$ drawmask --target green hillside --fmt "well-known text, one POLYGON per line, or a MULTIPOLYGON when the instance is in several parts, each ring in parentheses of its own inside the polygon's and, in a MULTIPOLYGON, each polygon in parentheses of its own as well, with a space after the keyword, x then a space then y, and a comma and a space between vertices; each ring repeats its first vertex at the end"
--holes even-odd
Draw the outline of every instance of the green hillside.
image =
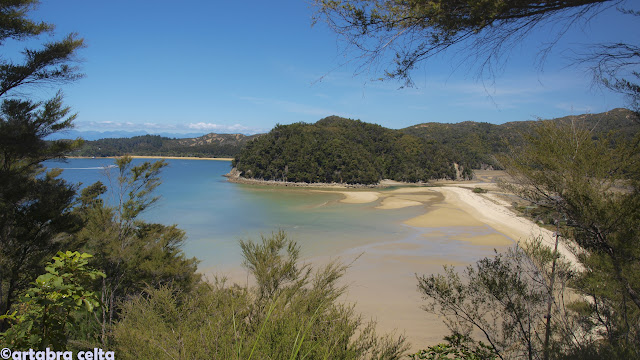
MULTIPOLYGON (((509 147, 518 147, 523 141, 522 135, 529 132, 538 121, 524 121, 510 122, 499 125, 469 121, 453 124, 432 122, 412 126, 401 130, 403 132, 442 146, 452 153, 459 162, 466 164, 474 169, 490 168, 500 168, 500 164, 495 160, 495 155, 509 151, 509 147)), ((638 131, 640 124, 633 120, 633 111, 619 108, 607 112, 596 114, 585 114, 554 119, 551 121, 568 122, 581 122, 588 128, 593 129, 594 136, 612 131, 618 132, 624 137, 630 137, 638 131)))
MULTIPOLYGON (((457 175, 454 164, 458 159, 444 147, 398 130, 387 129, 381 126, 360 121, 331 116, 323 119, 314 124, 298 123, 287 125, 278 125, 267 134, 249 142, 235 158, 233 164, 243 177, 256 179, 314 183, 313 182, 359 184, 374 184, 382 179, 415 182, 438 178, 456 179, 457 175)), ((462 171, 462 176, 470 176, 469 168, 462 171)))
MULTIPOLYGON (((523 134, 529 133, 538 121, 511 122, 499 125, 473 122, 464 122, 455 124, 441 123, 425 123, 398 130, 390 129, 360 121, 331 116, 312 124, 304 123, 277 126, 270 132, 248 143, 235 157, 233 164, 243 177, 254 179, 314 183, 376 184, 383 179, 411 182, 427 181, 434 179, 460 179, 472 177, 472 169, 501 168, 496 155, 506 153, 513 147, 517 147, 523 142, 523 134)), ((581 122, 593 130, 594 137, 614 130, 625 136, 630 135, 637 131, 640 124, 632 119, 634 113, 625 109, 615 109, 608 112, 567 117, 553 120, 581 122)))

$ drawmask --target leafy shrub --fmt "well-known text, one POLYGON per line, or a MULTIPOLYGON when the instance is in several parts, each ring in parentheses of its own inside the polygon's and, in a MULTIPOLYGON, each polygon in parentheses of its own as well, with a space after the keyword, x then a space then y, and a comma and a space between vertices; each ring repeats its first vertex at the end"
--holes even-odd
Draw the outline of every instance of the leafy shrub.
POLYGON ((344 265, 332 263, 316 271, 308 264, 298 264, 299 247, 282 232, 277 232, 268 237, 262 237, 261 243, 241 242, 245 265, 256 281, 255 287, 230 285, 223 279, 218 278, 211 284, 203 284, 188 294, 177 292, 169 287, 149 290, 145 295, 136 297, 124 306, 122 321, 115 325, 114 338, 119 357, 135 359, 143 358, 164 359, 174 358, 275 359, 400 359, 406 347, 403 337, 379 336, 375 334, 375 322, 366 322, 355 311, 353 306, 340 303, 338 299, 346 288, 337 283, 348 268, 344 265))

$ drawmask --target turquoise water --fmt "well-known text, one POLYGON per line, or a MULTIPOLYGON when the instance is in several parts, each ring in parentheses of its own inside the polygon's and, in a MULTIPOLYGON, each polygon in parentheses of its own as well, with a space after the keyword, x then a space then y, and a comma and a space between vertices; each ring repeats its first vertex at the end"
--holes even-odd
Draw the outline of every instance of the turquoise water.
MULTIPOLYGON (((162 197, 156 206, 143 215, 146 220, 167 224, 176 224, 187 233, 188 238, 184 250, 188 256, 196 256, 201 262, 200 269, 222 269, 239 265, 241 261, 238 239, 259 239, 261 233, 268 234, 280 228, 286 230, 302 247, 303 256, 332 255, 344 250, 371 244, 415 237, 420 232, 401 223, 405 220, 425 212, 424 205, 394 210, 373 209, 379 203, 357 204, 339 203, 341 194, 316 193, 304 188, 290 188, 245 185, 230 183, 222 175, 230 171, 229 161, 186 160, 167 160, 169 166, 162 171, 162 184, 156 191, 162 197)), ((103 168, 114 163, 112 159, 69 159, 66 163, 50 162, 46 166, 64 169, 62 177, 71 182, 82 182, 84 187, 99 180, 108 185, 107 171, 116 177, 116 170, 103 168)), ((434 242, 426 251, 438 252, 445 256, 454 256, 460 249, 450 244, 445 246, 434 242)), ((134 164, 155 160, 134 159, 134 164)))

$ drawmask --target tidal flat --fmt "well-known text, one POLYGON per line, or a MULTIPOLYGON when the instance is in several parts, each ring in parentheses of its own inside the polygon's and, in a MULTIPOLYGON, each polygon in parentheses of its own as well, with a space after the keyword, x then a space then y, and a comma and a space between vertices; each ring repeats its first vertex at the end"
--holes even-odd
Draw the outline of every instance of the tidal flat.
MULTIPOLYGON (((156 206, 144 215, 147 220, 177 225, 186 232, 188 239, 184 248, 185 253, 201 260, 199 271, 208 276, 226 276, 232 281, 244 283, 250 280, 243 266, 238 239, 259 241, 260 237, 282 228, 301 245, 303 260, 317 267, 335 259, 351 265, 343 280, 349 287, 344 301, 356 303, 356 308, 365 318, 378 321, 378 331, 404 333, 415 349, 439 342, 448 333, 441 319, 422 311, 423 300, 417 290, 416 276, 440 272, 443 265, 463 267, 521 240, 540 235, 544 231, 507 209, 506 204, 488 194, 476 194, 472 192, 473 183, 447 184, 438 187, 416 186, 394 186, 378 189, 310 188, 239 184, 229 182, 222 176, 230 170, 227 161, 198 161, 182 159, 167 159, 169 165, 162 173, 163 184, 157 189, 161 199, 156 206)), ((71 182, 82 182, 84 187, 98 180, 107 184, 114 179, 116 169, 103 167, 113 164, 113 159, 71 159, 64 163, 52 163, 46 165, 65 169, 62 177, 71 182)), ((146 160, 135 159, 134 165, 146 160)))

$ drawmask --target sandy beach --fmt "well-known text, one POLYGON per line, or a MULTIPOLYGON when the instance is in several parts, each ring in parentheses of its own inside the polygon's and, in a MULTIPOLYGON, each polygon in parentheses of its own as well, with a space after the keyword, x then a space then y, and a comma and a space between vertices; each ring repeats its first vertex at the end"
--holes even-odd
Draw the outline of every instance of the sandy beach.
MULTIPOLYGON (((349 288, 345 301, 356 303, 356 308, 367 319, 375 319, 378 323, 378 331, 385 333, 404 333, 410 343, 413 351, 441 342, 449 332, 441 319, 422 310, 423 300, 417 290, 417 276, 441 272, 444 264, 461 268, 485 256, 491 256, 494 249, 503 250, 517 242, 525 242, 537 237, 551 247, 554 243, 553 233, 518 215, 509 209, 511 205, 490 192, 478 195, 471 190, 479 184, 464 183, 438 187, 409 187, 386 191, 350 191, 336 190, 345 197, 340 201, 346 203, 370 203, 376 210, 385 211, 411 206, 424 206, 425 214, 405 220, 404 224, 423 232, 418 240, 412 239, 379 244, 373 244, 348 250, 334 257, 309 259, 314 263, 323 263, 336 258, 348 263, 355 259, 345 278, 349 288), (449 241, 460 241, 477 249, 477 258, 466 262, 457 262, 434 254, 426 256, 422 250, 425 244, 441 241, 447 235, 438 229, 451 227, 470 230, 448 237, 449 241), (489 232, 478 236, 478 229, 489 232)), ((561 245, 559 251, 573 261, 573 255, 561 245)), ((482 183, 483 188, 495 188, 482 183)), ((314 190, 324 192, 329 190, 314 190)))

